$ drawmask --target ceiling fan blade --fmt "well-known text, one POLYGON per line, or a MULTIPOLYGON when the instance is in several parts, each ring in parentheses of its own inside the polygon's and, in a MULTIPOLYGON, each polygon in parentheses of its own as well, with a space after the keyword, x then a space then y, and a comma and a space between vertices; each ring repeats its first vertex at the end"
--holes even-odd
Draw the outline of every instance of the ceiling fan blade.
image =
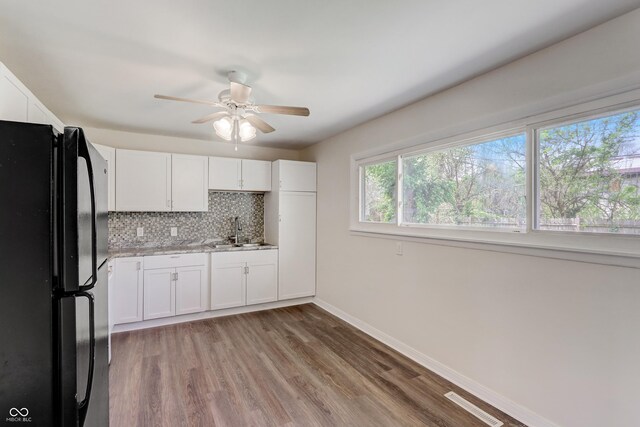
POLYGON ((252 88, 246 85, 232 81, 230 84, 230 91, 232 100, 240 104, 245 104, 249 99, 251 92, 252 88))
POLYGON ((219 106, 221 105, 217 102, 204 100, 199 100, 195 99, 185 98, 170 96, 156 94, 153 98, 168 100, 185 102, 192 103, 196 103, 208 105, 213 106, 219 106))
POLYGON ((213 113, 192 121, 192 123, 196 124, 200 124, 210 122, 228 115, 229 114, 226 111, 220 112, 213 113))
POLYGON ((283 114, 288 115, 307 116, 311 115, 309 109, 304 107, 279 106, 271 105, 256 105, 255 107, 259 113, 264 113, 283 114))
POLYGON ((245 118, 248 122, 263 133, 269 133, 275 131, 275 128, 274 128, 266 122, 260 118, 256 116, 251 114, 246 114, 245 118))

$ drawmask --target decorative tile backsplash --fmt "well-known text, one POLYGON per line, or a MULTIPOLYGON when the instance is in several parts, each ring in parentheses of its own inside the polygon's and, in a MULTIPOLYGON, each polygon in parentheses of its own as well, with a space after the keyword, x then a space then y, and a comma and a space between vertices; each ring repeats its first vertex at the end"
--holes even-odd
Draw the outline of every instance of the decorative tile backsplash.
POLYGON ((209 191, 209 212, 110 212, 108 219, 110 248, 129 247, 152 242, 156 242, 163 246, 179 243, 186 240, 192 241, 217 238, 225 239, 234 234, 234 217, 239 216, 242 228, 240 235, 242 240, 258 241, 264 239, 264 194, 209 191), (170 227, 178 227, 178 234, 175 238, 170 236, 170 227), (144 237, 138 237, 135 230, 139 227, 144 227, 144 237))

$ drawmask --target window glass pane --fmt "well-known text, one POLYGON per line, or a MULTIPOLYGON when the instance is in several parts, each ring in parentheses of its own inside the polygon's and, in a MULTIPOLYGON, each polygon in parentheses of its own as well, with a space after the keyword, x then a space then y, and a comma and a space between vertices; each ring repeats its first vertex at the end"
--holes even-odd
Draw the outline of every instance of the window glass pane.
POLYGON ((403 174, 404 222, 418 224, 479 227, 524 229, 526 221, 525 180, 525 136, 522 134, 479 144, 464 146, 403 158, 403 174))
POLYGON ((362 187, 362 220, 369 222, 396 223, 397 190, 397 163, 395 159, 381 163, 369 165, 361 167, 362 187))
POLYGON ((539 143, 538 190, 539 213, 538 228, 544 230, 590 232, 603 232, 640 235, 640 119, 638 111, 634 111, 557 127, 540 130, 538 134, 539 143))

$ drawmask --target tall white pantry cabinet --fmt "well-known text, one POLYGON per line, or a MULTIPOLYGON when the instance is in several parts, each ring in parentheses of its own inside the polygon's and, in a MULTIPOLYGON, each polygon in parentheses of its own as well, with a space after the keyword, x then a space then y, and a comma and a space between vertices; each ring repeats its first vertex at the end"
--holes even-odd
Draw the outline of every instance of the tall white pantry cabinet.
POLYGON ((278 299, 282 300, 315 295, 316 287, 316 163, 279 160, 272 163, 272 191, 265 194, 265 241, 278 245, 279 251, 279 278, 278 299))

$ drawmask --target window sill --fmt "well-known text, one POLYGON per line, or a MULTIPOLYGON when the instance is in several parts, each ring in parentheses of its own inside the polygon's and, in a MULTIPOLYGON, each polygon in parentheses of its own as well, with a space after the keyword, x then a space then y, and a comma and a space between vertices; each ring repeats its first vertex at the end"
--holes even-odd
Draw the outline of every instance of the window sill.
POLYGON ((354 236, 407 241, 426 244, 465 248, 565 260, 640 269, 640 238, 636 236, 568 236, 564 233, 557 235, 538 232, 524 233, 462 230, 438 230, 392 226, 381 229, 375 229, 376 226, 358 224, 350 226, 350 233, 354 236))

